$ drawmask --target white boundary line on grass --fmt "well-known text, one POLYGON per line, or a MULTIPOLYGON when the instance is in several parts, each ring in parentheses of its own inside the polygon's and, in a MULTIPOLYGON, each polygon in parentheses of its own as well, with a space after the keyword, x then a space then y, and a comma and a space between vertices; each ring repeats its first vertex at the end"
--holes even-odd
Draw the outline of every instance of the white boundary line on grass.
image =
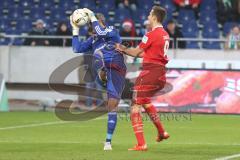
POLYGON ((236 154, 234 155, 228 156, 215 159, 216 160, 228 160, 240 157, 240 154, 236 154))
MULTIPOLYGON (((62 144, 60 143, 65 144, 80 144, 83 142, 75 141, 55 141, 39 142, 28 142, 18 141, 0 140, 0 143, 22 143, 20 144, 29 143, 57 143, 62 144)), ((215 143, 217 144, 213 143, 165 143, 165 145, 205 145, 220 146, 240 146, 240 144, 236 143, 235 145, 234 143, 232 144, 228 143, 230 144, 219 144, 215 143)), ((213 159, 216 160, 226 160, 224 159, 213 159)), ((157 143, 147 143, 153 145, 157 143)), ((118 141, 118 144, 122 144, 124 143, 119 143, 118 141)), ((85 141, 84 143, 86 143, 85 141)))
POLYGON ((43 126, 52 125, 57 124, 61 124, 68 123, 70 122, 62 121, 55 121, 53 122, 38 123, 32 124, 20 125, 14 126, 4 127, 0 128, 0 130, 9 130, 13 129, 26 128, 34 127, 43 126))
POLYGON ((217 146, 221 145, 219 146, 240 146, 240 143, 225 143, 221 144, 217 143, 203 143, 197 142, 195 143, 187 142, 185 143, 164 143, 167 145, 206 145, 217 146))
MULTIPOLYGON (((0 130, 8 130, 15 129, 24 128, 28 128, 42 126, 52 125, 59 124, 63 124, 70 123, 79 122, 77 121, 53 121, 51 122, 38 123, 30 124, 22 125, 12 126, 4 127, 0 128, 0 130)), ((93 120, 97 120, 106 119, 106 117, 98 117, 100 118, 92 119, 93 120)))

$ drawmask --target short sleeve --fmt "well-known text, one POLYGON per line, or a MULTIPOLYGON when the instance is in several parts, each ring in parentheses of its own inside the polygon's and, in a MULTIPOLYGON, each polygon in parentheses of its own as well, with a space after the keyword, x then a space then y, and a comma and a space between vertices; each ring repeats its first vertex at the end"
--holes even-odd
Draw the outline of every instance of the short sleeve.
POLYGON ((139 48, 143 50, 145 50, 150 47, 151 43, 152 43, 152 39, 149 33, 147 33, 147 34, 143 36, 141 43, 139 44, 139 48))

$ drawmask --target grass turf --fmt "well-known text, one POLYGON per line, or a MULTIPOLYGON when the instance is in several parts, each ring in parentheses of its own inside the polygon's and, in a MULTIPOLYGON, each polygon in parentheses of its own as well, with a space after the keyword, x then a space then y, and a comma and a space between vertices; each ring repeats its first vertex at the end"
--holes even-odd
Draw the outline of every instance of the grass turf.
POLYGON ((120 118, 117 127, 113 140, 113 151, 103 151, 103 142, 105 138, 106 124, 106 115, 97 119, 83 122, 72 122, 62 123, 52 112, 10 112, 8 113, 0 113, 0 160, 159 160, 163 159, 172 160, 174 159, 179 160, 199 160, 214 159, 220 157, 232 155, 240 153, 240 116, 234 115, 192 115, 190 120, 189 115, 177 120, 163 120, 165 127, 171 136, 169 140, 159 143, 155 143, 156 130, 150 121, 145 121, 144 130, 149 149, 147 152, 131 152, 126 150, 135 144, 135 138, 129 121, 125 118, 120 118))

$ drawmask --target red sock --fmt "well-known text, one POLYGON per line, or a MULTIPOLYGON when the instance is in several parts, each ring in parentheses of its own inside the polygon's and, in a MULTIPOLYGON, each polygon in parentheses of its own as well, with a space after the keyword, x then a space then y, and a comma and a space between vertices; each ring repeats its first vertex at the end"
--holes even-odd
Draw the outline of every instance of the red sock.
POLYGON ((145 110, 149 116, 156 127, 158 131, 158 133, 163 135, 164 131, 163 125, 161 123, 156 109, 155 106, 151 105, 150 107, 145 108, 145 110))
POLYGON ((131 117, 132 125, 136 138, 138 142, 138 145, 145 145, 145 142, 143 130, 143 125, 142 118, 140 113, 131 113, 131 117))

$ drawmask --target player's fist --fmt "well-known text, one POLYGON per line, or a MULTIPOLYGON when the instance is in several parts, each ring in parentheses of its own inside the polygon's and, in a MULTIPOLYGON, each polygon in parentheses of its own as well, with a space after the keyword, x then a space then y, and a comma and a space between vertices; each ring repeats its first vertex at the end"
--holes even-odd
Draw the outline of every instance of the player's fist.
POLYGON ((77 28, 75 29, 79 28, 73 21, 73 16, 71 14, 70 19, 70 23, 72 27, 73 28, 77 28))
POLYGON ((90 22, 97 21, 96 16, 95 18, 94 12, 87 8, 83 8, 84 12, 88 14, 86 15, 88 15, 90 20, 92 21, 90 22))
POLYGON ((71 14, 70 19, 70 23, 72 27, 72 33, 74 36, 78 36, 79 34, 79 27, 73 22, 73 18, 71 14))
POLYGON ((87 8, 83 8, 83 11, 87 13, 89 16, 93 14, 94 15, 93 11, 91 11, 91 10, 87 8))

